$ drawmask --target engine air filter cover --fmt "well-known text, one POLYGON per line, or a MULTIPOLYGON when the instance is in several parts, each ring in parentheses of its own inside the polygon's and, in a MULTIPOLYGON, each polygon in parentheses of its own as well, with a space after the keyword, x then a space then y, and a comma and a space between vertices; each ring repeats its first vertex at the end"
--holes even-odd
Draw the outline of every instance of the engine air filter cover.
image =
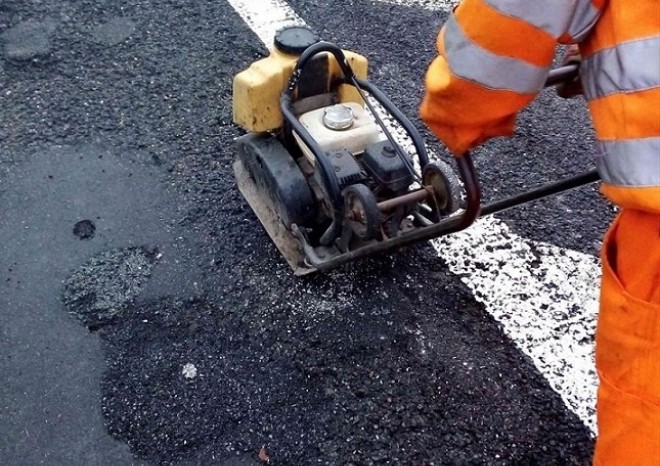
MULTIPOLYGON (((385 187, 391 191, 398 191, 407 188, 413 181, 412 177, 406 165, 389 141, 381 141, 367 147, 364 153, 363 160, 364 166, 372 177, 376 179, 380 185, 385 187)), ((403 156, 408 157, 404 151, 403 156)))

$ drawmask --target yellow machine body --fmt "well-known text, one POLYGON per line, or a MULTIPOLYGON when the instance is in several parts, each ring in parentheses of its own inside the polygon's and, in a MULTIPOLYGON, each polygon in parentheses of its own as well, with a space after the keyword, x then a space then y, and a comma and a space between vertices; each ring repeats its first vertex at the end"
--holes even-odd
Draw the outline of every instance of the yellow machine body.
MULTIPOLYGON (((273 47, 269 56, 254 63, 246 70, 236 75, 233 84, 233 122, 247 131, 257 133, 277 130, 283 126, 283 118, 280 108, 280 97, 282 92, 286 87, 298 60, 298 56, 284 53, 273 47)), ((364 56, 348 51, 344 51, 348 63, 358 78, 367 79, 368 61, 364 56)), ((345 85, 341 85, 338 90, 338 97, 340 102, 354 102, 365 105, 355 87, 345 85)), ((333 80, 342 76, 341 70, 334 57, 326 53, 324 58, 327 62, 327 79, 328 89, 333 80)))

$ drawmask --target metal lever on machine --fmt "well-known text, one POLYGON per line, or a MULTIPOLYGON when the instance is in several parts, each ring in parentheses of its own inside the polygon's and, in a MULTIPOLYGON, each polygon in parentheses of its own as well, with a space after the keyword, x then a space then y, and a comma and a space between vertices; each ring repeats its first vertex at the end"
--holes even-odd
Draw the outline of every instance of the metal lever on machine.
MULTIPOLYGON (((479 216, 491 214, 537 199, 596 181, 600 178, 595 170, 572 178, 538 188, 516 196, 489 204, 481 207, 481 189, 470 153, 467 153, 456 159, 460 178, 465 187, 467 206, 462 214, 442 219, 438 222, 389 239, 386 243, 382 242, 374 242, 354 251, 349 251, 333 260, 325 261, 317 256, 313 248, 306 242, 303 234, 295 229, 293 234, 302 241, 306 255, 312 259, 312 265, 322 268, 330 268, 363 257, 457 232, 465 229, 472 225, 479 216)), ((347 73, 348 81, 359 84, 380 101, 379 97, 385 98, 376 88, 366 81, 359 80, 353 76, 343 58, 343 54, 335 45, 334 49, 323 42, 309 48, 303 55, 307 60, 320 51, 328 51, 334 54, 343 70, 347 73)), ((305 143, 309 140, 313 144, 315 143, 303 127, 298 128, 293 113, 289 111, 293 89, 298 84, 295 72, 288 92, 284 93, 282 101, 283 112, 286 118, 299 133, 305 143)), ((571 64, 550 71, 545 86, 552 86, 574 78, 579 73, 579 65, 571 64)), ((414 138, 410 135, 423 163, 427 152, 420 137, 414 138)), ((397 112, 392 114, 407 130, 409 126, 403 123, 409 121, 388 101, 384 99, 397 112), (398 120, 399 115, 403 121, 398 120)))
POLYGON ((550 87, 573 79, 579 75, 579 64, 575 63, 571 63, 551 70, 546 78, 545 87, 550 87))
MULTIPOLYGON (((474 221, 479 215, 488 215, 499 212, 524 204, 528 202, 591 183, 598 181, 600 177, 596 169, 555 183, 550 184, 498 201, 493 202, 480 208, 480 212, 471 220, 474 221)), ((461 178, 465 185, 468 202, 468 212, 471 204, 478 195, 480 203, 480 193, 474 192, 474 184, 478 190, 479 186, 469 154, 465 154, 457 160, 461 178), (465 177, 467 171, 471 171, 471 176, 465 177)), ((550 87, 573 79, 579 75, 579 64, 573 63, 551 70, 548 74, 544 87, 550 87)), ((473 215, 463 215, 465 222, 473 215)))
MULTIPOLYGON (((425 237, 431 238, 463 230, 468 227, 480 216, 495 213, 513 207, 538 198, 543 197, 598 180, 598 176, 595 170, 579 176, 527 192, 516 196, 481 207, 481 188, 478 181, 472 158, 468 152, 456 159, 460 176, 465 188, 467 205, 463 214, 458 217, 458 222, 443 221, 425 228, 426 232, 425 237)), ((544 87, 555 85, 576 77, 579 72, 579 64, 570 64, 550 71, 544 87)))

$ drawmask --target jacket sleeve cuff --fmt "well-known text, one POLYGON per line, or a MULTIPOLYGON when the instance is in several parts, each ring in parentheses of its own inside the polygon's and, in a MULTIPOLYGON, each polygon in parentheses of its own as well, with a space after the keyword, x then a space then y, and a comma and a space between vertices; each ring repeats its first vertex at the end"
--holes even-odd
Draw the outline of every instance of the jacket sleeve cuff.
POLYGON ((494 121, 489 124, 483 124, 478 126, 456 125, 451 125, 434 119, 432 109, 426 98, 420 109, 421 116, 435 136, 439 138, 455 156, 461 156, 471 149, 491 138, 501 136, 509 136, 513 135, 515 126, 516 116, 512 115, 494 121))

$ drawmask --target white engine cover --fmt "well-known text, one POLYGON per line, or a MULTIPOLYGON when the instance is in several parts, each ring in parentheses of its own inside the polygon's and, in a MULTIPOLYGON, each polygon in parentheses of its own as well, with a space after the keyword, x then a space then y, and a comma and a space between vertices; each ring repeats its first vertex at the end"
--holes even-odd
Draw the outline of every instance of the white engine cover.
MULTIPOLYGON (((308 131, 324 152, 342 149, 346 149, 354 155, 362 154, 368 145, 387 139, 374 119, 360 104, 352 102, 341 103, 352 110, 354 120, 350 128, 342 130, 331 129, 324 124, 325 107, 302 114, 298 119, 308 131)), ((294 131, 294 136, 306 157, 313 163, 315 162, 313 154, 294 131)))

